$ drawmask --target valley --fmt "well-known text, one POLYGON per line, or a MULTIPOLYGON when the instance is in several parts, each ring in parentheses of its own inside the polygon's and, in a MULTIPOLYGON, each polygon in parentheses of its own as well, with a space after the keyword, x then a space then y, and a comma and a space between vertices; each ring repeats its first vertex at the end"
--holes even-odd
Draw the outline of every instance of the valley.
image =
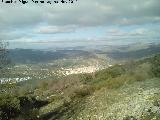
MULTIPOLYGON (((64 50, 52 51, 38 50, 22 49, 10 50, 9 57, 11 61, 9 67, 4 71, 8 74, 0 78, 0 91, 4 94, 1 94, 0 98, 2 106, 7 104, 6 103, 3 99, 10 99, 8 104, 12 106, 13 112, 7 114, 10 118, 21 119, 31 118, 37 120, 98 120, 111 120, 115 119, 120 120, 153 120, 151 119, 159 120, 159 96, 160 92, 159 83, 159 61, 160 59, 158 54, 160 51, 158 45, 150 45, 146 48, 138 49, 133 51, 130 47, 125 50, 124 47, 120 46, 109 52, 96 49, 96 50, 76 50, 64 50), (130 54, 133 58, 134 59, 129 59, 130 54), (136 54, 133 57, 131 54, 132 53, 136 54), (24 106, 29 103, 28 107, 24 106)), ((5 118, 5 111, 2 111, 1 116, 5 118)), ((5 107, 9 110, 11 108, 5 107)))

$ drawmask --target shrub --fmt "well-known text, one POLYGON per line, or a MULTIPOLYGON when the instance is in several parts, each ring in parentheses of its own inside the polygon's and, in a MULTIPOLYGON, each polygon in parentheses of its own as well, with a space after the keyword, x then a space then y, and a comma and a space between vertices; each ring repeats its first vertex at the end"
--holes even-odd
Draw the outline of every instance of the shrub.
POLYGON ((125 73, 125 69, 124 66, 120 65, 115 65, 115 66, 108 69, 108 74, 111 75, 112 79, 113 78, 117 77, 125 73))
POLYGON ((93 79, 93 78, 91 74, 82 74, 81 76, 80 74, 81 80, 84 84, 90 83, 93 79))
POLYGON ((152 71, 155 76, 156 77, 160 77, 160 55, 155 55, 157 56, 153 57, 152 61, 151 59, 152 67, 152 71))
POLYGON ((7 119, 10 119, 15 117, 18 116, 18 115, 20 111, 20 102, 18 98, 8 93, 3 93, 5 94, 1 94, 0 97, 0 114, 1 112, 0 117, 0 119, 5 119, 3 120, 7 119))
POLYGON ((84 86, 80 88, 79 88, 74 91, 74 95, 71 97, 76 97, 81 98, 92 94, 94 91, 93 87, 88 86, 84 86))
POLYGON ((132 75, 135 79, 135 81, 141 81, 151 78, 153 76, 151 70, 151 65, 148 63, 144 63, 138 66, 133 70, 132 71, 131 77, 132 75))
POLYGON ((133 116, 128 116, 124 118, 122 119, 124 120, 138 120, 133 116))
POLYGON ((139 120, 159 120, 160 116, 160 115, 157 114, 159 113, 154 113, 152 112, 141 116, 141 119, 139 120))
POLYGON ((116 78, 109 79, 107 83, 106 87, 110 89, 116 89, 122 86, 127 83, 132 82, 134 79, 134 77, 129 75, 130 74, 125 74, 123 75, 122 75, 116 78))

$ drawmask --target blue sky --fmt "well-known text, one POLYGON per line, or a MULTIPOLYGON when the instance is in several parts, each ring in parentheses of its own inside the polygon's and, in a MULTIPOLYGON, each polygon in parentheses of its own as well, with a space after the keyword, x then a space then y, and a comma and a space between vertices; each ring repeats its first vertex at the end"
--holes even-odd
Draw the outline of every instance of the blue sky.
POLYGON ((25 5, 20 4, 12 5, 7 5, 0 3, 0 40, 5 40, 10 42, 10 48, 43 48, 63 46, 74 46, 107 45, 128 44, 140 42, 143 43, 159 43, 160 35, 159 36, 160 28, 160 6, 159 8, 160 0, 136 0, 132 1, 128 0, 79 0, 73 4, 63 4, 49 5, 45 4, 43 5, 30 3, 25 5))

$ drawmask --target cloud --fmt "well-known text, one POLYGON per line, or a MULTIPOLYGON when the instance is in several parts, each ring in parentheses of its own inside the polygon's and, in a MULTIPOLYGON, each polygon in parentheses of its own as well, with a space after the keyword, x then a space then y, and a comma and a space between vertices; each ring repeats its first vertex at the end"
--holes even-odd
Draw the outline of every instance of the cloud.
POLYGON ((37 28, 34 30, 34 32, 42 34, 53 34, 62 33, 66 33, 75 32, 76 26, 41 26, 37 28))
POLYGON ((128 33, 128 34, 132 36, 133 34, 133 36, 138 35, 143 35, 141 36, 147 35, 148 32, 149 34, 149 30, 142 28, 138 28, 140 29, 136 29, 128 33))
MULTIPOLYGON (((115 26, 121 27, 128 26, 141 26, 147 24, 160 24, 160 0, 79 0, 73 4, 46 5, 30 4, 22 5, 18 4, 14 5, 8 5, 0 4, 0 39, 13 40, 24 38, 27 36, 31 36, 28 38, 33 38, 34 36, 38 36, 46 34, 52 34, 56 35, 60 33, 75 33, 79 29, 84 29, 81 32, 85 33, 85 27, 93 27, 106 26, 104 27, 115 26)), ((142 35, 147 32, 147 34, 151 32, 141 30, 133 31, 129 33, 124 30, 119 30, 113 29, 106 33, 113 36, 124 36, 129 34, 133 36, 134 35, 142 35)))
POLYGON ((157 28, 160 26, 152 25, 148 25, 146 26, 142 25, 134 28, 127 27, 127 29, 123 28, 119 27, 121 28, 113 28, 107 29, 106 36, 111 38, 122 39, 127 38, 128 40, 131 39, 141 38, 142 40, 142 38, 147 40, 148 38, 152 40, 154 39, 152 38, 160 38, 159 34, 160 30, 160 28, 157 28))
POLYGON ((113 29, 108 29, 107 31, 107 35, 112 36, 123 36, 127 34, 127 33, 121 30, 122 29, 115 28, 111 28, 113 29))
POLYGON ((20 32, 12 31, 2 31, 1 29, 0 36, 0 40, 12 40, 21 38, 28 35, 25 34, 20 32))
POLYGON ((123 25, 138 24, 154 22, 159 22, 160 20, 160 6, 159 8, 160 1, 158 0, 140 0, 142 1, 136 0, 132 1, 126 0, 114 0, 110 1, 102 0, 79 0, 77 3, 68 5, 35 5, 25 5, 9 6, 5 5, 0 7, 0 26, 2 26, 6 27, 10 25, 16 27, 24 26, 26 27, 32 25, 37 25, 41 23, 46 23, 53 26, 66 25, 77 25, 86 26, 107 25, 123 25))

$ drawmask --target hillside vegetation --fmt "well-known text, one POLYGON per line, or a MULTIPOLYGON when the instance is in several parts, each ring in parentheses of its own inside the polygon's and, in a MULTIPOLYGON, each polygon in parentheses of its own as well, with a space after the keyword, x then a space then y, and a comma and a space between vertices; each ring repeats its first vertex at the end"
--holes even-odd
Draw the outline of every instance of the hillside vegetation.
POLYGON ((142 60, 129 62, 123 65, 115 65, 106 69, 93 73, 89 74, 69 75, 71 76, 62 77, 54 81, 50 80, 40 81, 36 87, 29 86, 21 86, 21 84, 1 84, 0 89, 0 119, 5 120, 15 119, 20 120, 34 120, 38 119, 43 120, 105 120, 159 120, 160 118, 160 55, 155 55, 155 56, 148 58, 142 60))

